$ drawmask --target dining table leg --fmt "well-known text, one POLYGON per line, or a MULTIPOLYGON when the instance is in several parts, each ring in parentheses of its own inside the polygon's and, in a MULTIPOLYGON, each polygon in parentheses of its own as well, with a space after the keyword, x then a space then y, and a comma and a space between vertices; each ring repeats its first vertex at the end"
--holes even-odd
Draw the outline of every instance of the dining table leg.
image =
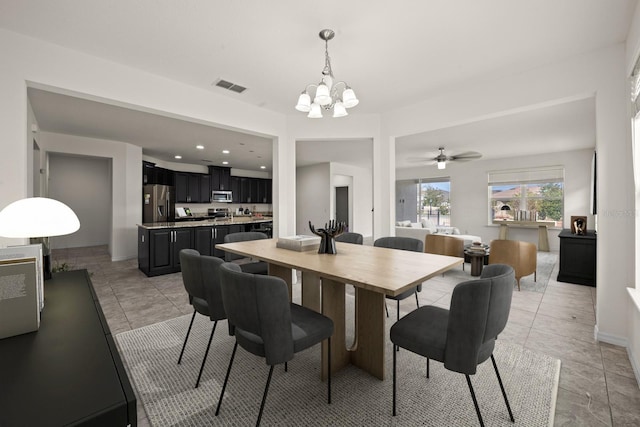
POLYGON ((362 288, 356 288, 355 339, 353 347, 349 350, 351 363, 368 372, 379 379, 384 381, 385 371, 385 316, 384 311, 385 299, 385 295, 381 293, 372 291, 362 288))
MULTIPOLYGON (((322 313, 334 321, 334 333, 332 337, 331 354, 331 368, 332 374, 350 364, 350 356, 346 346, 345 315, 345 284, 333 280, 322 278, 322 313)), ((322 345, 321 377, 324 381, 327 377, 327 365, 326 361, 328 348, 327 342, 323 340, 322 345)))
POLYGON ((302 271, 301 300, 301 305, 305 307, 313 310, 321 314, 321 291, 320 278, 317 273, 308 272, 302 271))

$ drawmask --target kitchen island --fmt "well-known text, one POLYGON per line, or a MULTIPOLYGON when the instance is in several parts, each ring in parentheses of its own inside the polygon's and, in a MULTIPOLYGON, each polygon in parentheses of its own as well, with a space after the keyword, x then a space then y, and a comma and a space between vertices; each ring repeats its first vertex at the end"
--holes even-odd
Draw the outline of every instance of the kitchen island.
POLYGON ((138 224, 138 259, 139 269, 149 276, 154 276, 172 273, 181 271, 179 256, 180 250, 189 248, 198 250, 201 254, 211 256, 224 257, 224 252, 215 248, 217 244, 224 243, 224 237, 228 234, 247 231, 262 231, 269 235, 271 230, 272 218, 244 216, 242 217, 207 219, 186 221, 146 223, 138 224))

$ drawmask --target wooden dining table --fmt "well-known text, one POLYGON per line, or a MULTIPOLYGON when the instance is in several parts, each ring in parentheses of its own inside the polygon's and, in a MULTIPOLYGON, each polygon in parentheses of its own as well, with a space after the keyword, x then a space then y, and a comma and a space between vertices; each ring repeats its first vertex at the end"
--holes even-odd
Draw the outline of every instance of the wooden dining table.
MULTIPOLYGON (((300 270, 302 275, 301 303, 305 306, 323 314, 334 321, 334 333, 332 337, 331 356, 332 373, 341 369, 350 363, 383 380, 385 375, 385 296, 395 296, 429 279, 463 263, 463 258, 336 242, 337 254, 318 254, 316 250, 300 252, 276 247, 277 238, 215 245, 219 249, 267 262, 269 266, 269 274, 283 279, 288 284, 290 299, 292 295, 293 270, 300 270), (355 337, 352 345, 346 345, 345 306, 345 283, 355 286, 355 337)), ((327 344, 322 343, 322 378, 326 377, 327 344)))

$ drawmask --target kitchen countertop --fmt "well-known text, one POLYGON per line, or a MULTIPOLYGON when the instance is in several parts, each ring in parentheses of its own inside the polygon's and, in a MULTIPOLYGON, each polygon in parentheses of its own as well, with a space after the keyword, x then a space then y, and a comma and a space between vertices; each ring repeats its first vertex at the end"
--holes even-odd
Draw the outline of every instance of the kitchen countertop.
POLYGON ((177 228, 221 225, 250 224, 272 222, 273 218, 244 216, 242 217, 206 219, 171 222, 162 222, 138 224, 138 226, 147 229, 177 228))

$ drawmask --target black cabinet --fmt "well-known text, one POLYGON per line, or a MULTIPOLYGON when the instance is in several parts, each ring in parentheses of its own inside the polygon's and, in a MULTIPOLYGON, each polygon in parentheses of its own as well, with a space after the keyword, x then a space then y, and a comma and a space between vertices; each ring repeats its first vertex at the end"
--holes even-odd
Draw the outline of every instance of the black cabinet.
POLYGON ((236 176, 232 176, 230 179, 231 188, 233 201, 235 203, 240 203, 242 202, 241 191, 241 178, 236 176))
POLYGON ((0 426, 137 426, 136 397, 87 271, 83 270, 54 273, 44 286, 46 306, 41 314, 41 323, 38 331, 15 336, 0 340, 0 376, 1 380, 0 403, 0 426))
POLYGON ((213 254, 214 239, 215 227, 199 227, 194 229, 194 249, 198 251, 201 255, 212 256, 213 254))
POLYGON ((139 269, 149 276, 153 276, 171 273, 180 271, 180 263, 179 254, 180 250, 187 248, 193 248, 193 233, 191 228, 176 228, 156 229, 150 230, 139 227, 139 234, 138 248, 139 260, 139 269))
POLYGON ((231 168, 223 167, 209 166, 209 171, 211 178, 211 190, 230 191, 234 191, 231 188, 231 173, 230 175, 231 168))
POLYGON ((272 179, 256 179, 257 183, 257 194, 256 203, 271 204, 272 202, 272 179))
POLYGON ((175 172, 175 180, 176 202, 181 203, 198 203, 202 202, 206 203, 210 203, 210 196, 208 176, 201 174, 181 172, 175 172), (206 176, 205 193, 201 193, 202 184, 205 180, 206 176), (201 196, 205 196, 203 201, 201 196))
POLYGON ((200 194, 199 199, 200 203, 211 203, 211 176, 204 174, 200 176, 200 194))
POLYGON ((244 231, 244 225, 235 224, 233 225, 226 225, 218 226, 214 227, 214 256, 224 258, 226 252, 215 248, 215 245, 219 244, 224 243, 224 237, 228 234, 233 233, 240 232, 244 231))
POLYGON ((570 230, 566 229, 559 233, 560 243, 560 262, 559 271, 557 279, 559 281, 592 286, 596 286, 597 239, 595 232, 589 231, 584 235, 572 234, 570 230))
POLYGON ((156 167, 154 163, 143 161, 142 172, 142 179, 143 185, 150 184, 154 184, 167 185, 171 186, 175 185, 174 178, 174 172, 170 170, 158 167, 156 167))

